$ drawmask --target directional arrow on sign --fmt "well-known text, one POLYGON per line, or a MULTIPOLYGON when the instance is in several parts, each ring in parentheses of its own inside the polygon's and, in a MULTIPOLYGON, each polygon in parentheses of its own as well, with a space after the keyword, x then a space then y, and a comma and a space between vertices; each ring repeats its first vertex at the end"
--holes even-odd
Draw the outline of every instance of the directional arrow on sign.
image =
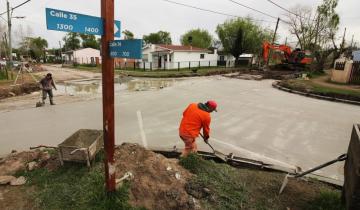
POLYGON ((121 37, 121 22, 117 20, 115 20, 114 23, 114 36, 117 37, 121 37))

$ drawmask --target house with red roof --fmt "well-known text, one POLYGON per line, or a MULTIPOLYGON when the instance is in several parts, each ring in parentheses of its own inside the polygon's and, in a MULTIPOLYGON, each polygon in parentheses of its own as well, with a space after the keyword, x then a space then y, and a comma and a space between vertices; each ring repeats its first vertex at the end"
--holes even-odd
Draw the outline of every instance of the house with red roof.
POLYGON ((218 57, 216 49, 211 50, 189 46, 177 45, 154 44, 150 44, 143 48, 143 57, 142 61, 146 66, 151 65, 151 69, 168 69, 189 68, 206 67, 217 66, 217 61, 218 57))

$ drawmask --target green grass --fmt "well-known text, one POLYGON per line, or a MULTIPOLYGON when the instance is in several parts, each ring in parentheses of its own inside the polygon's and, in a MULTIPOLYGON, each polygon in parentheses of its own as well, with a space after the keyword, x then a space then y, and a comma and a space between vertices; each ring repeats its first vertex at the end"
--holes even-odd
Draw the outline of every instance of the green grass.
POLYGON ((345 210, 345 208, 342 204, 341 206, 341 194, 338 192, 326 191, 322 191, 313 201, 309 202, 309 203, 306 207, 307 210, 345 210))
POLYGON ((135 209, 130 206, 128 202, 129 196, 129 189, 130 183, 125 182, 123 186, 114 193, 109 194, 105 193, 103 165, 101 159, 103 158, 99 158, 90 170, 83 164, 71 164, 69 163, 55 171, 48 171, 46 168, 38 169, 32 172, 23 172, 23 175, 28 179, 28 184, 36 187, 36 193, 34 196, 35 202, 40 209, 65 209, 69 210, 88 209, 104 210, 113 209, 125 210, 130 209, 135 209))
POLYGON ((180 159, 180 164, 194 174, 197 174, 188 182, 192 189, 200 189, 207 188, 211 191, 210 195, 200 198, 200 203, 204 209, 229 210, 236 210, 240 209, 253 210, 262 210, 287 209, 288 206, 291 209, 322 210, 343 210, 340 200, 340 192, 326 185, 319 182, 315 184, 305 184, 299 183, 297 186, 303 189, 299 191, 290 187, 281 195, 277 195, 284 177, 284 174, 259 170, 255 170, 244 168, 238 169, 225 164, 221 164, 205 160, 194 154, 190 154, 188 157, 180 159))
MULTIPOLYGON (((303 91, 310 91, 318 94, 335 95, 341 95, 345 97, 347 96, 351 96, 359 98, 360 96, 360 88, 359 90, 355 90, 346 88, 346 85, 338 85, 338 87, 331 87, 315 83, 310 80, 309 81, 298 79, 293 79, 295 80, 291 80, 283 81, 281 82, 283 86, 284 86, 291 89, 303 91)), ((338 97, 340 96, 335 96, 338 97)))
POLYGON ((242 183, 240 179, 234 179, 236 176, 236 170, 228 165, 224 164, 219 165, 212 161, 207 161, 194 154, 190 154, 187 158, 183 158, 180 160, 180 164, 191 172, 197 175, 196 178, 191 180, 191 185, 209 188, 212 191, 215 198, 208 198, 203 204, 205 208, 214 209, 239 209, 242 203, 247 200, 247 194, 245 188, 242 183), (216 202, 212 202, 212 200, 216 200, 216 202))
POLYGON ((312 87, 313 91, 320 93, 333 93, 347 95, 357 96, 360 97, 360 90, 358 91, 345 89, 337 88, 327 87, 315 84, 312 84, 312 87))
MULTIPOLYGON (((5 70, 1 70, 0 73, 0 80, 7 80, 6 74, 5 70)), ((10 75, 9 76, 10 78, 10 75)))
POLYGON ((67 67, 70 68, 71 68, 79 70, 94 72, 101 72, 101 68, 99 65, 98 67, 86 66, 79 65, 75 67, 73 66, 67 67))

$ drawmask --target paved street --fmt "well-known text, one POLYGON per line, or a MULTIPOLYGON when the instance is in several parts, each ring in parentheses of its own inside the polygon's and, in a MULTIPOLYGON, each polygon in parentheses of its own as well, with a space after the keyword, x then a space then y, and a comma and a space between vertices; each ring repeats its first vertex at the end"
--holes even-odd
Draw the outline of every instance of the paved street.
MULTIPOLYGON (((127 142, 135 142, 152 147, 172 148, 176 144, 178 148, 183 146, 179 139, 177 130, 184 108, 191 102, 205 101, 210 98, 217 101, 219 105, 218 112, 213 114, 211 137, 210 141, 220 150, 226 153, 232 152, 238 156, 244 156, 277 163, 284 163, 301 166, 304 170, 335 158, 342 153, 346 152, 353 124, 359 123, 360 115, 360 107, 356 106, 313 99, 280 91, 271 87, 272 80, 253 81, 230 79, 219 76, 206 78, 194 78, 176 82, 173 86, 159 90, 131 92, 121 91, 116 94, 116 143, 127 142)), ((51 145, 57 145, 74 132, 81 128, 102 129, 101 98, 93 100, 13 111, 0 114, 0 154, 9 153, 12 149, 21 150, 40 144, 51 145)), ((318 173, 334 178, 341 178, 342 170, 342 165, 338 164, 322 170, 318 173)), ((207 146, 202 142, 198 140, 200 149, 208 150, 207 146)))

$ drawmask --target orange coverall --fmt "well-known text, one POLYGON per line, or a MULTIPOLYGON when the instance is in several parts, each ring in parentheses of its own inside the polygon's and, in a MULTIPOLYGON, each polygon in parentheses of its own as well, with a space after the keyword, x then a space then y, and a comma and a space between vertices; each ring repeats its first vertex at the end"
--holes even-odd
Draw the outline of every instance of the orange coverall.
POLYGON ((210 113, 200 109, 197 103, 191 103, 186 109, 183 113, 183 117, 179 128, 179 132, 180 138, 184 141, 185 145, 185 148, 182 153, 182 157, 187 155, 191 152, 197 152, 197 146, 195 140, 199 135, 201 128, 203 128, 203 134, 205 138, 210 136, 209 135, 210 131, 210 126, 211 118, 210 113))

